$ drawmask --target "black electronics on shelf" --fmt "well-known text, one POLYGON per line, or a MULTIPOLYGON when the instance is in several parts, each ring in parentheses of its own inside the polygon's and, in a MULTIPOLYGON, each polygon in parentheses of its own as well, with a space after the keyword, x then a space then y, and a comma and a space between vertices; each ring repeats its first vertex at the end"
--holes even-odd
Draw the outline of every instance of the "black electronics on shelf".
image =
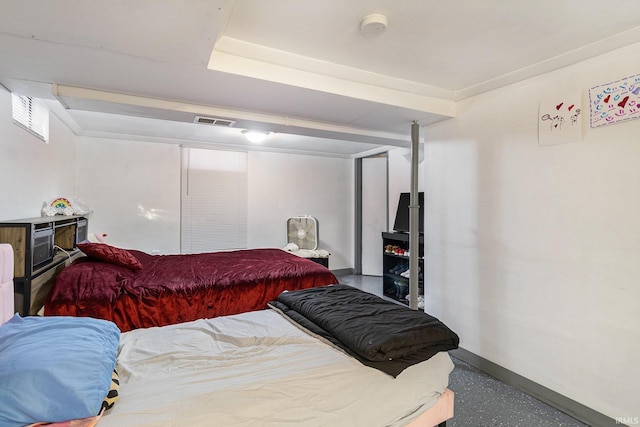
MULTIPOLYGON (((393 230, 399 232, 409 233, 410 213, 410 193, 401 193, 399 198, 393 230)), ((418 192, 419 216, 419 233, 424 233, 424 192, 418 192)))

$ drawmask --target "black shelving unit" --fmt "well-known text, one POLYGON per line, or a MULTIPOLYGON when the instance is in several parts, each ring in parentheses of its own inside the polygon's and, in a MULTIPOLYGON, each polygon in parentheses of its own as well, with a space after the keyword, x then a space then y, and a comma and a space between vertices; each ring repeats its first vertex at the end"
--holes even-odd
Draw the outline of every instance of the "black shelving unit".
MULTIPOLYGON (((405 304, 410 304, 407 298, 409 291, 409 278, 401 275, 409 269, 409 234, 398 232, 382 232, 383 248, 383 291, 384 295, 405 304)), ((419 294, 424 296, 424 242, 423 235, 419 234, 419 245, 418 262, 420 270, 418 280, 419 294)))

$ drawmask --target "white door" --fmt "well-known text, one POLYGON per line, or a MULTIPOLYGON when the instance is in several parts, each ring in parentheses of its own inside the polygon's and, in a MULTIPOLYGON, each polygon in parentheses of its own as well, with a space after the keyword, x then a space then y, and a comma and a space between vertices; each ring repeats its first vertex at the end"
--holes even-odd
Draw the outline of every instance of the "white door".
POLYGON ((382 232, 387 230, 387 156, 385 154, 362 159, 362 275, 382 276, 382 232))

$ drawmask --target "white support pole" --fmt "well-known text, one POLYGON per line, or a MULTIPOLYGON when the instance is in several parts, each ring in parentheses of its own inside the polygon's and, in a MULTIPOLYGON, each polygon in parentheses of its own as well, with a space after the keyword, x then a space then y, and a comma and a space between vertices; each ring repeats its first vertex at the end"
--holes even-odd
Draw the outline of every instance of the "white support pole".
POLYGON ((410 274, 409 279, 409 290, 410 296, 409 303, 410 309, 418 310, 418 278, 419 274, 418 269, 419 247, 419 213, 420 209, 418 195, 418 171, 419 149, 419 127, 418 122, 414 121, 411 128, 411 183, 409 213, 409 248, 410 252, 409 261, 410 274))

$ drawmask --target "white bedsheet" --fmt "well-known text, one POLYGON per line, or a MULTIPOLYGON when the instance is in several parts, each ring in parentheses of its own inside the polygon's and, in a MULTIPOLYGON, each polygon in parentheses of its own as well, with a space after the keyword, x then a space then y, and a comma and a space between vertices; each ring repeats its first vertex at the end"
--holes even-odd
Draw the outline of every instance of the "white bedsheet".
POLYGON ((408 423, 433 404, 447 384, 453 365, 447 353, 440 353, 429 360, 407 369, 395 379, 381 372, 363 365, 343 353, 308 335, 272 310, 259 311, 156 328, 133 330, 122 335, 117 368, 120 378, 120 398, 112 409, 103 416, 98 427, 221 426, 399 426, 408 423))

